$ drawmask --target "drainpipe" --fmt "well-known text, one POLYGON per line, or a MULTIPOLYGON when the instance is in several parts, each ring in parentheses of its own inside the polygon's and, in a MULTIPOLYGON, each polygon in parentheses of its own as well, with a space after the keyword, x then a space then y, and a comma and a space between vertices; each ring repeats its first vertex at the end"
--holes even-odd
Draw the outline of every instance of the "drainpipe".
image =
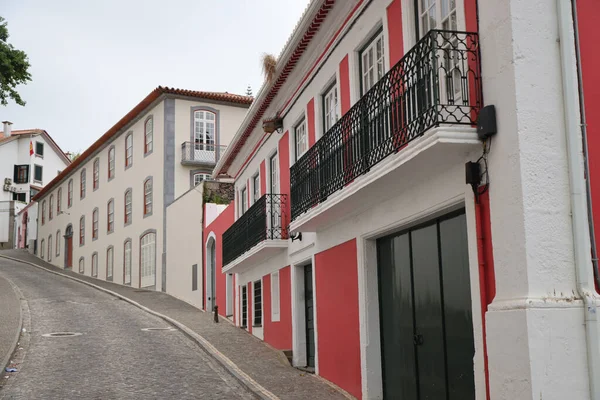
POLYGON ((575 42, 574 29, 577 29, 572 13, 571 1, 557 0, 557 9, 560 45, 564 110, 568 159, 572 216, 575 265, 578 293, 584 301, 584 322, 585 326, 590 393, 590 400, 600 400, 600 350, 599 322, 597 317, 598 305, 598 298, 594 284, 594 274, 591 256, 591 245, 588 215, 587 186, 584 168, 582 132, 581 128, 580 103, 578 86, 577 61, 573 46, 575 42))

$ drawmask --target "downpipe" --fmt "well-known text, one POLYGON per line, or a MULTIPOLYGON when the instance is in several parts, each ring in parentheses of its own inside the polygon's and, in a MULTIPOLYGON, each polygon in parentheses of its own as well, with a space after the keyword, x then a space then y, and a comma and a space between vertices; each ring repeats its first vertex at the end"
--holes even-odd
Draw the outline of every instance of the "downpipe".
POLYGON ((570 196, 571 201, 575 266, 577 283, 577 290, 584 303, 584 322, 585 326, 590 393, 590 400, 600 400, 600 348, 599 323, 597 315, 599 300, 594 284, 594 274, 591 256, 590 222, 588 218, 587 185, 584 171, 583 142, 581 122, 579 88, 577 69, 578 62, 575 50, 575 35, 574 31, 577 27, 573 18, 572 9, 572 1, 562 0, 556 0, 558 20, 564 110, 570 186, 571 191, 570 196))

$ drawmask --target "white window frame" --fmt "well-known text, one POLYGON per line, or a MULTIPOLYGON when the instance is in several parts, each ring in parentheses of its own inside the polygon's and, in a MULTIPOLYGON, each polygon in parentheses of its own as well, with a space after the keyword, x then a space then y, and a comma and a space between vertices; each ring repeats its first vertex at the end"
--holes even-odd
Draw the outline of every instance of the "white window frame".
POLYGON ((339 97, 338 94, 337 81, 334 81, 325 92, 322 97, 323 105, 323 115, 324 121, 323 130, 323 134, 327 133, 335 124, 339 120, 341 112, 340 111, 339 97))
POLYGON ((79 260, 79 273, 84 274, 85 272, 85 261, 83 257, 82 256, 79 260))
POLYGON ((43 182, 43 167, 42 165, 34 164, 33 173, 33 179, 34 183, 41 183, 43 182), (38 166, 41 172, 41 177, 42 179, 36 179, 36 168, 38 168, 38 166))
POLYGON ((132 241, 129 239, 124 242, 124 284, 131 285, 132 281, 132 241))
POLYGON ((93 210, 92 217, 92 239, 98 239, 99 235, 99 208, 98 210, 97 208, 93 210))
POLYGON ((95 190, 99 188, 99 184, 100 166, 100 162, 99 158, 96 158, 93 163, 93 190, 95 190))
POLYGON ((51 220, 53 219, 53 212, 54 198, 54 194, 52 194, 49 196, 49 200, 48 215, 48 219, 51 220))
POLYGON ((92 259, 91 264, 92 262, 91 271, 91 276, 93 277, 97 277, 98 275, 98 253, 96 252, 95 251, 92 255, 92 259))
POLYGON ((156 232, 149 232, 140 238, 140 275, 141 287, 152 286, 147 284, 149 282, 144 282, 144 279, 150 277, 155 277, 156 265, 156 232))
POLYGON ((108 247, 106 253, 106 258, 107 256, 106 263, 106 275, 107 279, 109 278, 113 278, 114 270, 114 247, 108 247))
POLYGON ((83 169, 80 174, 80 199, 81 199, 85 198, 86 194, 86 169, 83 169))
POLYGON ((276 271, 271 274, 271 322, 279 322, 281 317, 280 304, 281 304, 280 297, 280 272, 276 271))
POLYGON ((42 203, 42 210, 41 214, 42 225, 44 225, 46 220, 46 201, 45 199, 42 203))
POLYGON ((44 142, 36 141, 35 144, 35 152, 34 152, 36 157, 42 158, 44 157, 45 147, 44 142), (41 145, 42 152, 40 153, 38 153, 38 145, 41 145))
POLYGON ((107 205, 107 232, 109 233, 114 231, 114 200, 110 199, 107 205))
POLYGON ((57 216, 61 213, 62 205, 62 187, 60 187, 57 191, 57 216))
POLYGON ((115 147, 111 147, 108 152, 108 179, 110 179, 114 178, 115 174, 115 147))
POLYGON ((193 177, 194 181, 194 187, 198 185, 202 182, 210 179, 210 174, 202 173, 194 173, 193 177), (196 179, 199 177, 201 179, 196 179))
POLYGON ((52 244, 52 235, 51 233, 48 237, 48 262, 51 262, 52 260, 53 247, 52 244))
POLYGON ((270 194, 279 194, 280 189, 279 172, 279 156, 277 152, 270 156, 269 161, 270 180, 269 185, 270 194))
POLYGON ((303 116, 300 120, 294 127, 294 139, 295 159, 296 161, 303 155, 308 151, 309 146, 308 142, 308 138, 307 125, 306 118, 303 116))
POLYGON ((125 167, 128 167, 132 165, 133 161, 133 133, 129 132, 126 136, 125 141, 125 167))
POLYGON ((248 209, 248 197, 247 186, 244 186, 240 191, 240 215, 243 215, 248 209))
POLYGON ((44 257, 45 243, 45 240, 43 239, 41 240, 40 253, 40 257, 43 261, 44 257))
POLYGON ((69 208, 72 206, 73 202, 73 179, 70 179, 68 183, 68 192, 67 207, 69 208))
POLYGON ((193 125, 194 139, 194 149, 198 150, 215 151, 216 139, 216 114, 210 111, 204 110, 196 110, 193 115, 194 127, 193 125), (212 115, 212 119, 208 117, 212 115))
POLYGON ((144 188, 144 216, 151 215, 152 215, 152 211, 153 203, 152 205, 153 189, 153 182, 151 178, 149 178, 144 181, 143 190, 144 188))
POLYGON ((153 150, 153 118, 151 117, 146 120, 144 127, 145 132, 144 139, 144 154, 148 154, 152 152, 153 150))
POLYGON ((368 92, 385 74, 387 72, 386 57, 385 41, 383 29, 380 29, 360 52, 359 55, 360 68, 361 96, 368 92), (378 54, 378 46, 380 49, 382 53, 378 54))
POLYGON ((124 222, 126 225, 131 223, 132 221, 132 191, 133 190, 129 189, 125 191, 124 200, 125 209, 124 222))
POLYGON ((253 192, 252 193, 252 203, 255 203, 260 197, 260 175, 261 174, 257 173, 252 177, 252 188, 253 192))

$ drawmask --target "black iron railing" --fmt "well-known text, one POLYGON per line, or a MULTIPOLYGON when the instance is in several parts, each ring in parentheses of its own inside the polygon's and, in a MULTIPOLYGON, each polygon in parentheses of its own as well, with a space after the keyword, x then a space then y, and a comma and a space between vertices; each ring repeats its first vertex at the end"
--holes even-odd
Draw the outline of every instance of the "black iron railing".
POLYGON ((225 151, 227 146, 202 143, 188 142, 182 142, 182 156, 181 163, 198 164, 216 164, 221 156, 225 151))
POLYGON ((259 243, 266 240, 281 239, 288 239, 286 211, 287 195, 283 194, 265 194, 250 207, 223 235, 223 265, 226 265, 259 243))
POLYGON ((327 132, 290 168, 291 192, 291 216, 292 220, 324 200, 333 193, 342 189, 359 176, 366 173, 375 165, 433 127, 443 124, 475 125, 478 112, 482 106, 481 78, 478 35, 474 33, 433 30, 426 35, 327 132))

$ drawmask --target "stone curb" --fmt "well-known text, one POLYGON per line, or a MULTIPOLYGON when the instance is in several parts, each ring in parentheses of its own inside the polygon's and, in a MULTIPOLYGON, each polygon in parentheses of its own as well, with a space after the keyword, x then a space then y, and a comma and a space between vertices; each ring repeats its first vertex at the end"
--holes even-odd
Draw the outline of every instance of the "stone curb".
POLYGON ((8 282, 12 288, 14 293, 18 300, 19 306, 19 322, 17 331, 14 339, 12 344, 9 348, 10 350, 1 362, 0 366, 2 370, 0 370, 0 376, 5 373, 4 369, 7 367, 14 352, 17 347, 23 326, 23 315, 21 301, 22 303, 23 296, 20 290, 11 280, 4 276, 2 278, 8 282))
MULTIPOLYGON (((279 398, 262 386, 239 368, 236 364, 218 350, 203 337, 182 323, 165 315, 152 310, 135 301, 128 298, 118 293, 86 281, 58 272, 50 270, 31 262, 0 254, 0 257, 14 261, 30 265, 45 271, 89 286, 118 298, 131 304, 153 315, 162 319, 175 327, 188 337, 198 344, 203 350, 217 361, 245 387, 259 398, 263 400, 279 400, 279 398)), ((17 336, 17 341, 22 328, 20 326, 17 336)))

